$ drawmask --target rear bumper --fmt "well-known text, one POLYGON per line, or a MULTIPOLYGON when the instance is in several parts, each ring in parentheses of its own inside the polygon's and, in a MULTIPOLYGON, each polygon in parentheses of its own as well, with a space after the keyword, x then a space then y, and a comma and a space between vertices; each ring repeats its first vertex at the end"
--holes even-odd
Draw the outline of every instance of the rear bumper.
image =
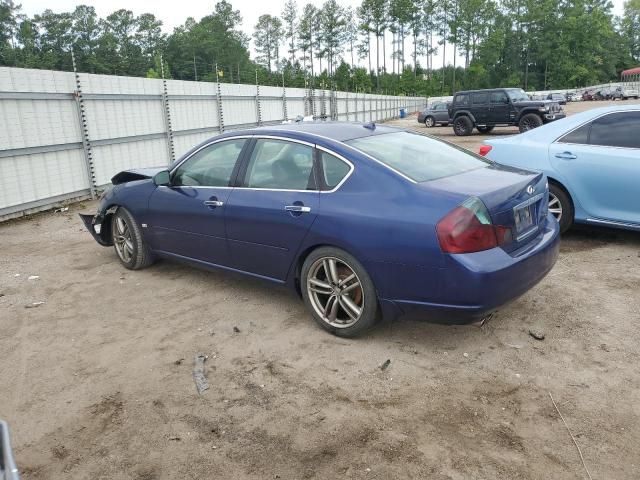
POLYGON ((398 316, 422 319, 437 323, 460 324, 473 323, 486 316, 525 293, 544 278, 553 267, 558 257, 560 236, 558 222, 549 215, 545 226, 528 249, 517 257, 513 257, 499 248, 468 254, 447 255, 447 266, 441 272, 441 287, 438 302, 401 299, 394 299, 390 302, 397 308, 398 316))

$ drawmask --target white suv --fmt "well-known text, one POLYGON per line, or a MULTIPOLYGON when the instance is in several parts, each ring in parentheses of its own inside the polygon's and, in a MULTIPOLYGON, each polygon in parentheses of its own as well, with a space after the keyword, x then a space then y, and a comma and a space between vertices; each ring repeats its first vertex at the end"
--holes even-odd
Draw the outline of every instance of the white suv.
POLYGON ((626 100, 630 98, 639 99, 639 91, 635 88, 624 86, 619 86, 611 91, 612 99, 617 99, 626 100))

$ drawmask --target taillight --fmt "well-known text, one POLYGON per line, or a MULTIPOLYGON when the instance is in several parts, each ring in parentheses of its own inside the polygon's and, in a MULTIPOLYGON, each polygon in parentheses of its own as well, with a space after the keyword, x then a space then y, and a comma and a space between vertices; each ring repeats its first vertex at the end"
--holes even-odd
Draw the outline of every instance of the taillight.
POLYGON ((448 253, 470 253, 494 248, 511 240, 511 230, 507 227, 493 225, 488 212, 482 201, 475 197, 471 197, 440 220, 436 227, 439 243, 443 252, 448 253))
POLYGON ((486 156, 492 149, 492 146, 490 145, 482 145, 479 150, 479 154, 482 156, 486 156))

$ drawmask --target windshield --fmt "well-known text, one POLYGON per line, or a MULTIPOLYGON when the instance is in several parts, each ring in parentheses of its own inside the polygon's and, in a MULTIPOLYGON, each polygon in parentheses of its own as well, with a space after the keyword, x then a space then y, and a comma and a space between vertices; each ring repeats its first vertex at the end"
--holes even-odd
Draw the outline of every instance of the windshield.
POLYGON ((529 98, 525 92, 521 89, 510 89, 506 90, 512 102, 527 101, 529 100, 529 98))
POLYGON ((346 143, 360 150, 417 182, 422 182, 462 173, 471 170, 487 167, 491 162, 474 155, 461 148, 427 136, 409 132, 395 132, 391 133, 369 136, 346 141, 346 143))

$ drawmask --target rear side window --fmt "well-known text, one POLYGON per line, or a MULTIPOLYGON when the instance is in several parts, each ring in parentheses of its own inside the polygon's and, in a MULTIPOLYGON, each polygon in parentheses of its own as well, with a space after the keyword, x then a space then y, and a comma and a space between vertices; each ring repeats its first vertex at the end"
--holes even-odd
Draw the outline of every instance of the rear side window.
POLYGON ((457 94, 455 98, 455 103, 461 105, 469 105, 469 96, 466 94, 457 94))
POLYGON ((589 132, 591 127, 591 123, 582 126, 571 132, 558 140, 559 143, 580 144, 588 145, 589 136, 589 132))
POLYGON ((595 145, 630 148, 640 148, 640 112, 632 112, 619 112, 603 116, 593 121, 589 141, 590 144, 595 145))
POLYGON ((415 181, 422 182, 458 174, 471 170, 487 167, 491 162, 469 153, 465 150, 433 138, 408 132, 396 132, 353 139, 346 142, 415 181))
POLYGON ((323 174, 323 182, 326 190, 331 190, 337 186, 346 176, 349 172, 351 168, 348 164, 331 154, 321 151, 320 156, 323 174))
POLYGON ((472 103, 475 105, 488 103, 489 95, 488 93, 475 93, 473 94, 472 95, 472 103))
POLYGON ((257 139, 247 169, 246 178, 243 186, 253 188, 295 190, 316 190, 313 172, 313 149, 309 146, 292 142, 277 140, 257 139))

